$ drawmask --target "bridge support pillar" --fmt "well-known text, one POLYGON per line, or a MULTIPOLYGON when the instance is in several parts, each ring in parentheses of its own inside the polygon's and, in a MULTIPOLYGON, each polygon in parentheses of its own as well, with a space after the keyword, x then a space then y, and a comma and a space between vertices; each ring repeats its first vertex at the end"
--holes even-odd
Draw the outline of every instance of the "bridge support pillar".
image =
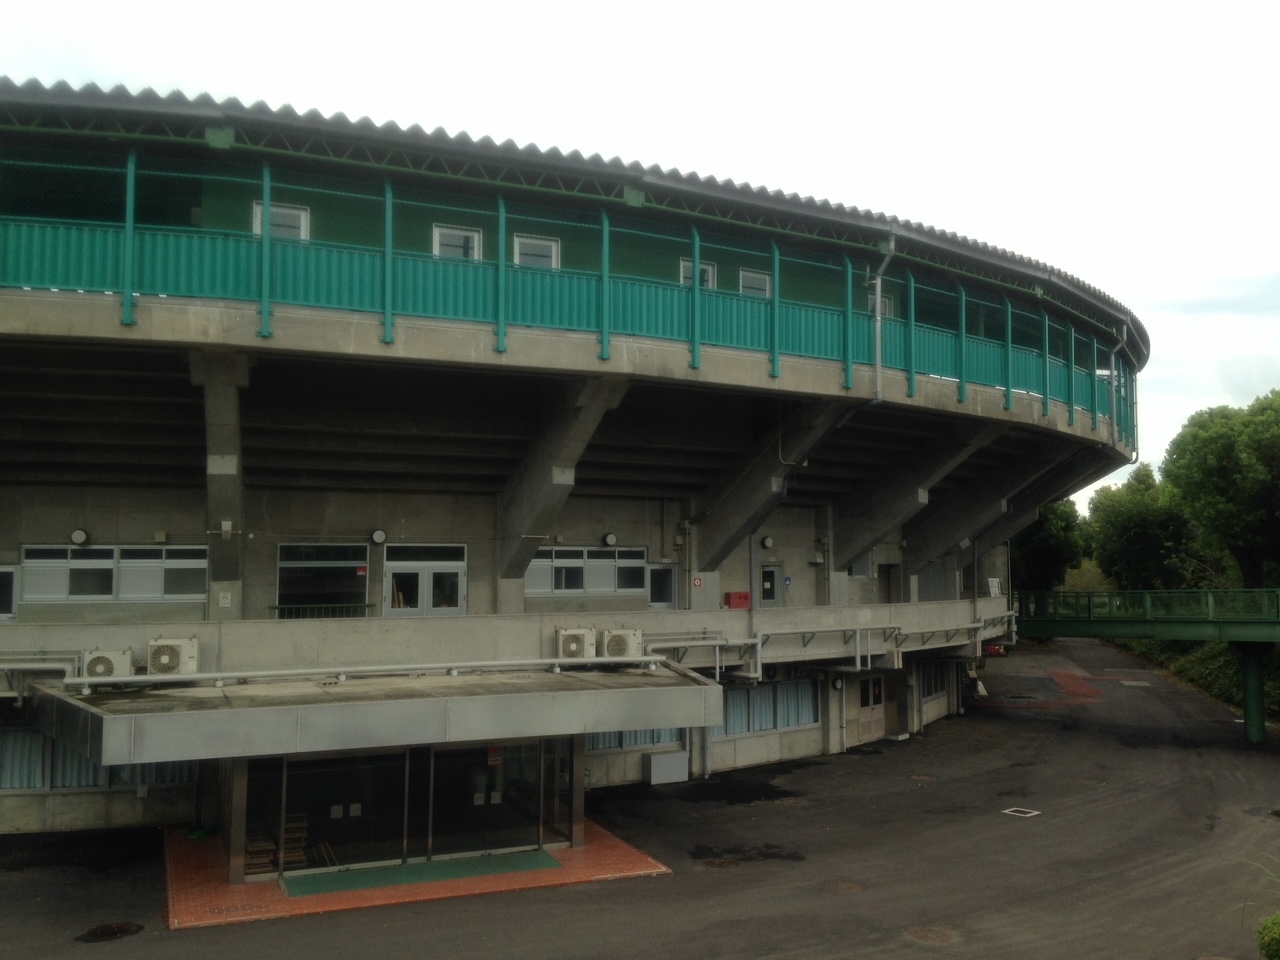
POLYGON ((1243 689, 1242 697, 1246 740, 1251 743, 1262 743, 1266 741, 1264 681, 1264 659, 1268 649, 1267 645, 1255 643, 1235 643, 1234 646, 1240 658, 1243 689))

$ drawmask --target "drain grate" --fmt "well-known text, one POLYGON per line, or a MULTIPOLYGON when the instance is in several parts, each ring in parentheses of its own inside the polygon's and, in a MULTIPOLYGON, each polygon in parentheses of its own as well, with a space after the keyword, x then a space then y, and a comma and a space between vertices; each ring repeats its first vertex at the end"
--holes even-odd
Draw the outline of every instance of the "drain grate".
POLYGON ((1013 816, 1026 818, 1040 815, 1040 811, 1032 810, 1027 808, 1011 807, 1000 812, 1013 816))

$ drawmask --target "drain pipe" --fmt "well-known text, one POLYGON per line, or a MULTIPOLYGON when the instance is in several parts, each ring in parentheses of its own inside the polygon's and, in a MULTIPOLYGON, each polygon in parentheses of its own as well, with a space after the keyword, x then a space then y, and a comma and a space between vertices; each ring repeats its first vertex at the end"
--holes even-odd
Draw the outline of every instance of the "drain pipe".
POLYGON ((886 255, 876 272, 874 278, 874 307, 875 353, 875 399, 877 403, 883 401, 883 318, 881 296, 883 275, 896 251, 896 237, 890 232, 886 255))
POLYGON ((1110 353, 1111 428, 1111 445, 1114 449, 1118 445, 1118 404, 1119 398, 1117 376, 1117 354, 1127 343, 1129 325, 1127 319, 1123 325, 1121 338, 1112 349, 1110 353))

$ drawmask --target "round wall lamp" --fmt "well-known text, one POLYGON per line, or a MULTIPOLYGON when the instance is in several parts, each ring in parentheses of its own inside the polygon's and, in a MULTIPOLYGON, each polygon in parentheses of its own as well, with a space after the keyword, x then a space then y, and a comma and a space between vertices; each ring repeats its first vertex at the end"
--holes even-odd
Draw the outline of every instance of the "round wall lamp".
POLYGON ((384 530, 380 529, 376 529, 371 533, 371 538, 374 543, 381 544, 385 542, 386 538, 386 534, 384 530))
POLYGON ((837 676, 832 679, 831 684, 832 689, 838 691, 844 688, 844 678, 837 676))
POLYGON ((78 528, 72 531, 70 535, 70 539, 73 544, 81 545, 88 541, 88 534, 84 529, 78 528))
POLYGON ((615 534, 611 532, 604 534, 602 539, 604 544, 608 546, 614 546, 617 542, 617 538, 615 534))
POLYGON ((774 539, 770 536, 764 536, 760 542, 762 547, 769 549, 773 548, 774 544, 774 539))

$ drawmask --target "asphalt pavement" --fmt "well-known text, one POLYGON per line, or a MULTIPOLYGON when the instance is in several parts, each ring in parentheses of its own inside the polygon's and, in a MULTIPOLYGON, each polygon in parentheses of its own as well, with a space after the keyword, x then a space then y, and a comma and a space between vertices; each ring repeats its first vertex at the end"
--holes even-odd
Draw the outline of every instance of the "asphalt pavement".
POLYGON ((1043 645, 1025 643, 981 672, 987 697, 912 738, 854 748, 845 754, 745 770, 683 785, 613 788, 588 794, 588 816, 674 870, 670 875, 187 931, 166 928, 163 863, 154 834, 108 835, 61 844, 0 837, 0 934, 8 956, 52 959, 106 955, 134 958, 417 958, 740 958, 1255 958, 1257 920, 1280 908, 1280 885, 1266 873, 1280 864, 1280 731, 1270 729, 1268 745, 1248 746, 1237 713, 1095 640, 1065 640, 1043 645))

